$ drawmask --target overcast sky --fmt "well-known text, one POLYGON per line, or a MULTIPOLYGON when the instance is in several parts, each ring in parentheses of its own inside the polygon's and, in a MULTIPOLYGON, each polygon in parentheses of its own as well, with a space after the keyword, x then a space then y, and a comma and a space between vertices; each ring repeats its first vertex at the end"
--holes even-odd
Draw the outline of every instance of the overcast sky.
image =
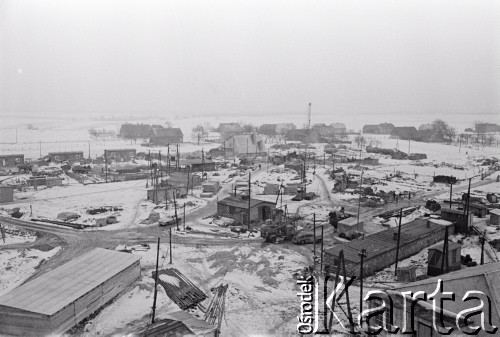
POLYGON ((144 0, 131 1, 49 0, 44 1, 2 0, 0 6, 0 113, 49 113, 79 116, 86 114, 182 114, 189 115, 282 113, 304 111, 308 102, 313 102, 315 112, 340 114, 431 113, 443 118, 455 113, 500 113, 500 0, 403 1, 331 1, 286 1, 144 0))

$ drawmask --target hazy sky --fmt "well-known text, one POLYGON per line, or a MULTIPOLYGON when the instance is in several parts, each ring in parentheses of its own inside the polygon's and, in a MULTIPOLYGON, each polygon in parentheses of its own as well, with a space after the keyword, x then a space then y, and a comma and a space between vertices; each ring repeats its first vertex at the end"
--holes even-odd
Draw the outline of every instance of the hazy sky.
POLYGON ((441 118, 456 113, 500 113, 500 1, 493 0, 343 1, 286 1, 144 0, 131 1, 49 0, 2 0, 0 6, 0 113, 51 113, 80 116, 84 114, 163 114, 167 115, 264 114, 306 111, 307 102, 313 102, 315 112, 330 113, 348 118, 361 114, 408 113, 434 113, 441 118))

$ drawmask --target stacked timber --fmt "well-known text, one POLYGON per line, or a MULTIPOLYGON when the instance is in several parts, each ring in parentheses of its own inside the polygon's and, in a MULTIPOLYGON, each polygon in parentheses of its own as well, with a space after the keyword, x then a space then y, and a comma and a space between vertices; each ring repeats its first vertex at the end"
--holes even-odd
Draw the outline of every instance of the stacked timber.
MULTIPOLYGON (((175 268, 160 270, 158 273, 158 282, 164 289, 168 297, 174 302, 183 310, 194 308, 201 302, 208 298, 200 289, 175 268), (169 282, 162 279, 160 275, 166 275, 169 282)), ((152 276, 155 280, 157 273, 153 271, 152 276)))

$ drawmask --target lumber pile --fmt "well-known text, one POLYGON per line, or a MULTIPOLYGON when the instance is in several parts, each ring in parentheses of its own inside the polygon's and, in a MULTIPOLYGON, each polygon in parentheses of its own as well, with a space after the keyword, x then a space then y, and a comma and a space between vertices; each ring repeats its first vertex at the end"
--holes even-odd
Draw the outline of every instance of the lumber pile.
POLYGON ((205 313, 204 319, 208 324, 215 325, 217 321, 218 332, 220 328, 221 325, 225 307, 225 295, 228 288, 228 284, 222 284, 218 287, 210 289, 214 294, 214 295, 205 313))
MULTIPOLYGON (((395 210, 393 211, 389 211, 379 214, 378 217, 380 217, 384 219, 385 220, 387 220, 392 217, 399 217, 400 210, 395 210)), ((415 206, 411 206, 413 207, 410 207, 403 209, 402 216, 404 217, 412 213, 418 209, 419 208, 415 206)))
MULTIPOLYGON (((160 270, 158 273, 158 282, 164 289, 168 297, 183 310, 194 308, 201 302, 209 297, 204 293, 194 284, 175 268, 160 270), (172 282, 167 282, 161 278, 161 275, 166 275, 168 279, 172 280, 172 282)), ((157 272, 153 271, 152 276, 155 280, 157 272)))

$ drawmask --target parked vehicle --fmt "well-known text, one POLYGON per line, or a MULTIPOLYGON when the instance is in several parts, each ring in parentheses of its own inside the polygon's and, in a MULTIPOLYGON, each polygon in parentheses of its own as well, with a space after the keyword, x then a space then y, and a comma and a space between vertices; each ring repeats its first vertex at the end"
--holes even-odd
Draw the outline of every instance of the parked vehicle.
MULTIPOLYGON (((314 243, 314 233, 312 232, 300 232, 296 234, 293 240, 294 243, 299 244, 303 244, 314 243)), ((316 243, 321 242, 321 237, 317 235, 316 238, 316 243)))

